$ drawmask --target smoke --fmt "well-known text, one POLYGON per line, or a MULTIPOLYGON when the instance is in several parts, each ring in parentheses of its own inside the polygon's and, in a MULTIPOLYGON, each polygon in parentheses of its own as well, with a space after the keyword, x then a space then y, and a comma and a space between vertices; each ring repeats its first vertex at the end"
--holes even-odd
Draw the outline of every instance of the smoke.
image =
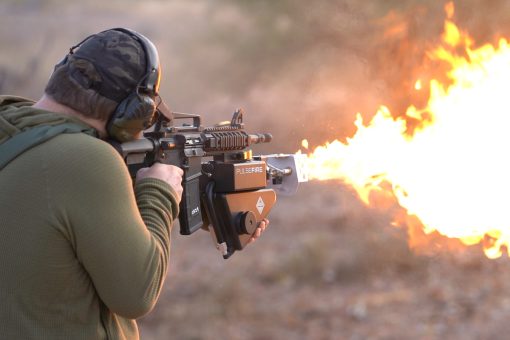
MULTIPOLYGON (((412 90, 418 77, 425 80, 433 76, 432 70, 427 68, 426 49, 439 40, 444 14, 442 2, 400 1, 362 3, 354 0, 308 2, 282 1, 178 1, 153 1, 141 3, 134 1, 91 2, 76 4, 53 0, 37 3, 26 1, 4 1, 0 6, 2 17, 0 69, 8 69, 10 74, 23 73, 24 66, 37 57, 39 68, 25 84, 8 81, 8 76, 2 76, 3 91, 37 98, 53 66, 66 52, 69 47, 87 35, 110 27, 125 26, 140 31, 151 38, 159 48, 163 68, 162 93, 171 107, 177 111, 203 114, 206 124, 228 119, 236 108, 243 107, 247 113, 246 120, 250 129, 272 132, 280 152, 292 152, 298 149, 302 139, 307 138, 313 146, 334 138, 343 139, 353 134, 355 114, 360 111, 367 121, 382 103, 395 115, 401 115, 409 104, 423 104, 427 93, 412 90), (56 21, 53 16, 57 9, 62 14, 56 21), (60 27, 73 27, 64 31, 60 27), (43 40, 44 52, 40 53, 43 40), (85 13, 89 19, 82 20, 85 13)), ((457 17, 461 25, 476 33, 474 39, 494 39, 503 27, 508 27, 509 5, 504 1, 485 2, 471 0, 457 4, 457 17), (480 11, 490 11, 492 20, 485 20, 480 11)))

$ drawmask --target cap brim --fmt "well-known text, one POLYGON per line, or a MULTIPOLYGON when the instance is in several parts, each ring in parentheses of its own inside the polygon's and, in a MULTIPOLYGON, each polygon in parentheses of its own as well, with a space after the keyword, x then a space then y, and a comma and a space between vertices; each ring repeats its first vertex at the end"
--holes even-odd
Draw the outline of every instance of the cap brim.
POLYGON ((157 109, 158 112, 165 117, 170 121, 173 120, 174 115, 173 114, 169 107, 166 104, 161 97, 159 97, 160 101, 158 104, 157 109))

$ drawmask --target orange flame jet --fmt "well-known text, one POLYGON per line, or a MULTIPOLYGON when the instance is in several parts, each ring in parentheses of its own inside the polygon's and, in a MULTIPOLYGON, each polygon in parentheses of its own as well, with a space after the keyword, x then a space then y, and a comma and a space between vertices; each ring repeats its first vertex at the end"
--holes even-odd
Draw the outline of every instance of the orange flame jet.
MULTIPOLYGON (((488 238, 494 241, 484 245, 484 253, 490 258, 497 258, 510 248, 510 216, 506 202, 510 193, 510 160, 506 159, 510 143, 510 44, 502 38, 497 46, 488 44, 473 49, 474 42, 467 33, 461 31, 452 21, 454 10, 453 4, 449 3, 445 8, 447 15, 441 45, 430 52, 428 56, 435 60, 446 62, 450 67, 447 76, 450 81, 447 86, 434 79, 429 82, 430 94, 427 106, 421 110, 411 105, 403 117, 394 118, 386 107, 381 107, 370 122, 365 123, 359 113, 355 122, 358 131, 344 143, 337 140, 318 147, 307 155, 311 179, 325 180, 338 179, 352 186, 366 205, 370 203, 369 197, 372 192, 390 190, 408 214, 416 216, 423 224, 425 233, 438 232, 446 237, 458 239, 467 245, 477 244, 488 238), (420 125, 410 135, 407 122, 411 118, 419 121, 420 125)), ((419 79, 415 85, 415 90, 421 90, 423 84, 419 79)), ((305 140, 302 145, 306 150, 309 143, 305 140)))

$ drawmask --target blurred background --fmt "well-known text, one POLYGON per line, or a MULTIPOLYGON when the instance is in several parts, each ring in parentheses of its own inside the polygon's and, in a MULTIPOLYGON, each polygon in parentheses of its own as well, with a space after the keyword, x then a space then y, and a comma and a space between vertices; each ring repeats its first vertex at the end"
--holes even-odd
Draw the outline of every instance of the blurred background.
MULTIPOLYGON (((443 1, 405 0, 372 1, 210 0, 112 0, 108 1, 6 0, 0 1, 0 92, 38 99, 54 65, 66 54, 68 48, 90 34, 112 27, 130 27, 149 37, 158 47, 163 69, 161 95, 174 111, 200 113, 206 126, 229 118, 238 106, 246 110, 245 122, 250 132, 271 132, 274 142, 255 149, 255 153, 295 153, 301 146, 301 140, 307 138, 312 147, 333 139, 344 140, 353 134, 356 112, 369 121, 382 103, 395 115, 404 114, 406 106, 424 104, 428 95, 413 90, 416 78, 429 78, 435 73, 426 63, 426 50, 439 42, 445 16, 443 1)), ((479 246, 465 247, 452 246, 436 235, 423 244, 408 246, 407 233, 419 231, 391 226, 392 216, 401 208, 385 202, 368 209, 348 186, 337 182, 312 182, 302 185, 295 197, 280 197, 270 216, 271 225, 257 242, 226 261, 216 252, 209 234, 201 231, 185 238, 174 228, 170 271, 157 307, 139 322, 142 339, 506 339, 510 330, 510 271, 508 259, 486 260, 479 246)), ((457 0, 455 22, 479 43, 496 42, 498 36, 510 37, 510 2, 503 0, 457 0)))

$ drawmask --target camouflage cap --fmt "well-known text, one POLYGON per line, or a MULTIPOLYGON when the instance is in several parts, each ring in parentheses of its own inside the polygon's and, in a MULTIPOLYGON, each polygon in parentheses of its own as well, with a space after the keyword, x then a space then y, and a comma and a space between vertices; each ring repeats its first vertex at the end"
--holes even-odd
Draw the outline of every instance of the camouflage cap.
POLYGON ((137 86, 145 75, 146 71, 146 58, 144 50, 139 41, 138 41, 128 34, 119 30, 111 29, 94 35, 88 38, 74 51, 68 57, 70 63, 80 60, 87 60, 93 65, 98 76, 93 79, 83 79, 78 82, 82 82, 85 88, 92 89, 102 96, 119 103, 135 90, 137 86))

